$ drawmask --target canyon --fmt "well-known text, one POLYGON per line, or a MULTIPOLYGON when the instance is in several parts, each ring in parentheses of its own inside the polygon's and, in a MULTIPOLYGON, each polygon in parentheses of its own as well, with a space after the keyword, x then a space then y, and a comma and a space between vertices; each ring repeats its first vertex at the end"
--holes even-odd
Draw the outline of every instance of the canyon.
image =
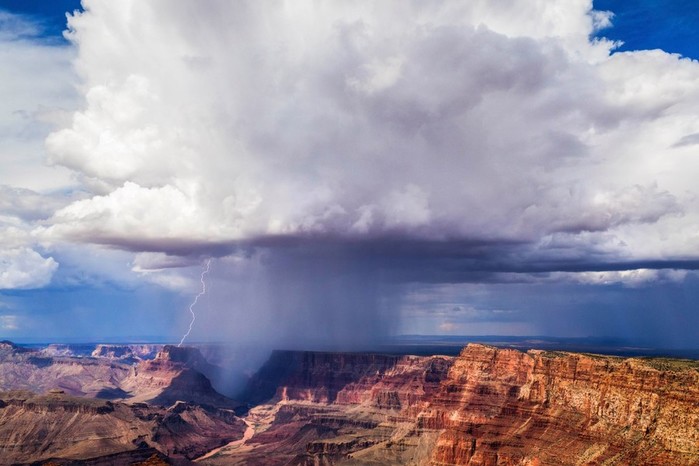
POLYGON ((314 465, 321 464, 356 465, 403 464, 443 466, 450 465, 573 465, 582 464, 699 465, 699 362, 686 360, 629 358, 533 350, 526 352, 471 344, 456 357, 435 356, 427 357, 275 352, 251 383, 250 396, 269 393, 275 387, 271 401, 254 407, 248 416, 258 428, 248 441, 208 457, 205 464, 275 465, 288 464, 314 465))
MULTIPOLYGON (((44 350, 36 351, 16 346, 9 342, 0 342, 0 408, 0 464, 40 463, 55 464, 61 459, 84 460, 88 464, 131 464, 137 460, 161 457, 166 464, 187 464, 189 460, 242 436, 246 425, 233 411, 239 404, 216 392, 207 378, 200 370, 212 370, 197 349, 162 346, 153 357, 150 351, 140 354, 132 348, 97 346, 90 357, 75 357, 63 347, 57 357, 44 350), (153 359, 140 359, 150 354, 153 359)), ((66 464, 83 464, 73 461, 66 464)))
POLYGON ((233 401, 216 392, 204 374, 216 370, 196 349, 164 346, 153 352, 99 347, 88 357, 53 356, 0 342, 0 389, 9 390, 0 396, 0 464, 25 463, 61 458, 83 461, 62 464, 147 464, 253 465, 494 465, 699 465, 699 361, 657 358, 625 357, 538 350, 523 351, 470 343, 457 356, 295 351, 275 351, 233 401))
POLYGON ((156 350, 150 350, 151 359, 135 356, 142 345, 119 345, 98 345, 90 357, 73 357, 66 349, 58 356, 52 356, 51 351, 35 350, 20 347, 9 342, 0 342, 0 391, 25 390, 36 393, 44 393, 50 390, 59 390, 76 397, 95 398, 166 405, 179 401, 234 409, 238 404, 219 394, 212 386, 210 380, 205 374, 213 374, 218 369, 207 362, 197 348, 180 348, 170 345, 162 345, 156 350))
POLYGON ((190 459, 241 436, 245 428, 245 424, 230 411, 178 402, 167 408, 140 403, 128 404, 104 400, 72 397, 56 390, 45 395, 37 395, 24 391, 4 392, 0 397, 0 464, 8 464, 38 462, 45 464, 55 463, 57 458, 86 459, 124 453, 130 453, 125 458, 162 453, 165 458, 190 459))

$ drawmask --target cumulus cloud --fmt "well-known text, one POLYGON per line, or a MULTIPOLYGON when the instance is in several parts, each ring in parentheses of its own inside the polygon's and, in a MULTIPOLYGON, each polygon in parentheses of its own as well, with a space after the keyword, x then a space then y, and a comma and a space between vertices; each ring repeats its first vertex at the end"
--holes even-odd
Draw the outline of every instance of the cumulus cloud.
POLYGON ((54 212, 79 197, 79 194, 63 195, 52 193, 47 195, 29 189, 0 185, 0 214, 15 217, 19 220, 30 222, 40 220, 44 220, 53 215, 54 212))
POLYGON ((75 51, 67 45, 42 37, 42 25, 27 18, 0 10, 0 61, 4 64, 0 69, 0 160, 2 167, 0 171, 0 289, 22 289, 42 287, 49 283, 58 266, 57 261, 40 248, 31 232, 42 221, 52 216, 57 209, 79 198, 79 192, 71 192, 74 185, 69 171, 62 167, 49 167, 44 162, 44 139, 56 125, 66 124, 63 119, 74 108, 77 95, 73 86, 75 79, 70 63, 75 51))
POLYGON ((49 283, 53 274, 58 266, 55 260, 51 257, 45 258, 35 251, 28 248, 15 248, 0 251, 0 289, 33 288, 42 287, 49 283))
POLYGON ((47 141, 52 161, 76 171, 95 195, 58 210, 41 237, 93 242, 129 249, 184 255, 215 247, 282 236, 369 240, 390 235, 428 241, 492 238, 530 243, 539 252, 547 235, 568 233, 570 251, 582 236, 596 231, 614 238, 611 260, 647 257, 649 251, 625 247, 627 230, 639 224, 657 224, 682 214, 694 221, 693 183, 699 167, 682 163, 684 143, 697 133, 698 63, 659 51, 609 54, 614 44, 589 38, 597 29, 609 26, 610 13, 592 11, 589 1, 531 3, 524 9, 516 2, 422 2, 418 4, 357 2, 350 4, 212 2, 202 9, 178 2, 166 4, 135 2, 131 6, 86 0, 85 12, 70 19, 70 38, 79 49, 75 65, 83 81, 85 105, 65 128, 51 134, 47 141))
POLYGON ((0 185, 0 289, 19 289, 38 288, 46 285, 51 282, 52 277, 59 265, 53 257, 44 257, 39 251, 40 247, 31 233, 37 222, 50 216, 55 209, 71 201, 72 196, 48 196, 29 190, 0 185))
POLYGON ((688 273, 686 270, 664 269, 635 269, 631 270, 609 271, 601 271, 574 273, 559 272, 552 274, 551 278, 555 280, 566 279, 585 284, 604 285, 622 284, 631 287, 636 287, 641 286, 650 282, 655 282, 660 280, 672 282, 679 282, 685 279, 688 273))
POLYGON ((71 117, 69 112, 75 109, 77 97, 73 84, 76 78, 71 66, 71 60, 74 56, 74 48, 41 38, 42 26, 23 17, 0 10, 0 61, 4 64, 0 71, 0 135, 3 141, 0 152, 3 169, 0 173, 0 184, 31 189, 37 191, 61 188, 73 184, 68 170, 62 167, 48 167, 44 162, 44 139, 55 126, 66 124, 65 117, 71 117))

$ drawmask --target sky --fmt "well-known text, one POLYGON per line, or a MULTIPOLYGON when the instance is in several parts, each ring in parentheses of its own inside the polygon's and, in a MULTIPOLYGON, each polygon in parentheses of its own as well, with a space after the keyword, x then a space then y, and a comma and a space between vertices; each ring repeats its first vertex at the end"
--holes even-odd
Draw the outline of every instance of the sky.
POLYGON ((407 334, 609 337, 661 348, 697 348, 699 321, 699 187, 699 17, 688 1, 488 0, 358 1, 354 2, 274 1, 18 1, 0 1, 0 337, 18 341, 180 340, 191 323, 190 305, 202 288, 200 276, 211 259, 205 294, 197 302, 190 340, 349 348, 407 334))

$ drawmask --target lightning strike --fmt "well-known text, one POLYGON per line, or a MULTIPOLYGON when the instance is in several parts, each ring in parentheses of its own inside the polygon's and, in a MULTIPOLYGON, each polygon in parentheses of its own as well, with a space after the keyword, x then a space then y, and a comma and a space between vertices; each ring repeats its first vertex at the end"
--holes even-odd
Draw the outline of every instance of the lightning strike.
POLYGON ((190 305, 189 308, 192 318, 187 331, 183 336, 177 347, 181 347, 181 346, 185 340, 190 334, 192 330, 194 323, 196 319, 196 315, 194 311, 194 307, 197 303, 200 297, 206 294, 206 285, 205 276, 209 273, 210 269, 211 259, 208 259, 206 265, 206 269, 202 272, 200 277, 200 281, 202 285, 202 289, 196 296, 190 305))

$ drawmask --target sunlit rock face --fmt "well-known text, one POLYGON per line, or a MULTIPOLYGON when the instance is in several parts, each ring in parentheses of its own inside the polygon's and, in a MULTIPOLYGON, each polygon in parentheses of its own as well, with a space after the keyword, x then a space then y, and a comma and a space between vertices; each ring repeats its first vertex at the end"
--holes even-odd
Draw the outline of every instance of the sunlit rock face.
POLYGON ((428 407, 431 399, 439 392, 442 381, 446 379, 454 358, 445 356, 420 356, 355 353, 275 351, 253 379, 241 399, 260 403, 247 413, 247 424, 255 426, 251 438, 241 445, 235 444, 202 462, 206 464, 280 465, 285 464, 315 465, 346 464, 423 464, 429 460, 436 438, 436 431, 416 428, 417 415, 428 407))
POLYGON ((276 352, 251 382, 247 395, 270 398, 269 402, 253 407, 247 420, 257 426, 251 439, 206 460, 209 464, 394 465, 540 465, 617 464, 690 465, 699 464, 699 362, 657 359, 632 359, 561 352, 520 351, 470 344, 455 358, 439 356, 427 357, 340 353, 276 352))
POLYGON ((458 356, 416 356, 392 354, 291 351, 274 351, 240 395, 242 405, 218 394, 202 371, 212 369, 197 349, 164 345, 153 359, 129 365, 102 357, 51 357, 4 342, 0 344, 0 381, 4 387, 42 389, 44 394, 16 391, 0 393, 0 464, 42 460, 54 457, 79 459, 115 454, 124 455, 124 465, 151 454, 182 460, 195 458, 202 465, 341 465, 520 466, 608 464, 693 466, 699 464, 699 360, 629 358, 535 350, 524 352, 476 344, 467 345, 458 356), (112 402, 94 398, 111 396, 112 402))
POLYGON ((582 464, 620 461, 625 464, 696 464, 699 458, 699 364, 690 362, 629 359, 567 353, 532 351, 525 353, 470 344, 455 361, 439 393, 432 401, 430 408, 419 414, 418 425, 440 430, 433 458, 434 465, 473 465, 582 464))

